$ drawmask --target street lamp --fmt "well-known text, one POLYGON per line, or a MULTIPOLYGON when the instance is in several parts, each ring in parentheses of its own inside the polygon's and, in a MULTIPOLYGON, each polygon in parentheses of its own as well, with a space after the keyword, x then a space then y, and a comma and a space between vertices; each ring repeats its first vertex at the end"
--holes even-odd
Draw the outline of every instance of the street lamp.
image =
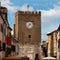
POLYGON ((60 59, 60 24, 57 30, 57 56, 58 60, 60 59))

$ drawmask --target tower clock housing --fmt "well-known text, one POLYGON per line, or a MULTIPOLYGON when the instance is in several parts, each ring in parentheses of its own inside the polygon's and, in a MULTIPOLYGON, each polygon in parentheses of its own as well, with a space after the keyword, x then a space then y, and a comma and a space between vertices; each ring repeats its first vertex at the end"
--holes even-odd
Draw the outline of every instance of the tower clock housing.
POLYGON ((18 11, 17 13, 16 11, 15 18, 15 34, 16 38, 17 38, 21 41, 19 42, 26 43, 39 43, 41 40, 41 12, 26 12, 18 11))

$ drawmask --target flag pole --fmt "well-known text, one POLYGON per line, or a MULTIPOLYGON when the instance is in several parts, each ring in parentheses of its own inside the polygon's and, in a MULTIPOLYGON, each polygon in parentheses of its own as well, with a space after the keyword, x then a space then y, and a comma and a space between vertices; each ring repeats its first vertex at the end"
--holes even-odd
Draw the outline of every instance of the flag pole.
POLYGON ((29 12, 29 7, 31 6, 27 5, 27 9, 29 12))

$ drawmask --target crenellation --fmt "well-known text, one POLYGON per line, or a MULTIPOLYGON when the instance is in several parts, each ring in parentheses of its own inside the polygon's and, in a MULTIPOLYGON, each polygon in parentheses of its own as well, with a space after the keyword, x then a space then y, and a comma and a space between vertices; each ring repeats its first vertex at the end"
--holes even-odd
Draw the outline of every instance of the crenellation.
POLYGON ((36 15, 40 15, 41 14, 40 10, 39 12, 35 11, 37 12, 31 11, 18 11, 17 13, 16 11, 16 16, 19 12, 19 14, 29 14, 36 15))

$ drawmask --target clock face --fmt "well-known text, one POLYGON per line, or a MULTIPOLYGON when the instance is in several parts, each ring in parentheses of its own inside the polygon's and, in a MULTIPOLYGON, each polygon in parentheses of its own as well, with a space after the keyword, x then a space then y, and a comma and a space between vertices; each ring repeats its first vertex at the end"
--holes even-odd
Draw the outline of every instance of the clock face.
POLYGON ((30 29, 31 28, 33 27, 33 23, 31 22, 27 22, 26 25, 26 27, 30 29))

